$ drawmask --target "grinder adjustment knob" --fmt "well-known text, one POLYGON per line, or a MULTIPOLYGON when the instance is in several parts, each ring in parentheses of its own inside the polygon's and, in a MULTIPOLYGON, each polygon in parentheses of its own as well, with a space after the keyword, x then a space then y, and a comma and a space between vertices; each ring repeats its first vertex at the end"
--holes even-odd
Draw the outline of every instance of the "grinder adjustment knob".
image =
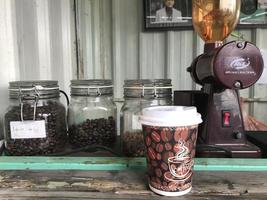
POLYGON ((237 42, 237 46, 239 49, 243 49, 245 46, 245 42, 237 42))
POLYGON ((240 89, 242 85, 240 81, 236 81, 234 84, 234 86, 236 89, 240 89))

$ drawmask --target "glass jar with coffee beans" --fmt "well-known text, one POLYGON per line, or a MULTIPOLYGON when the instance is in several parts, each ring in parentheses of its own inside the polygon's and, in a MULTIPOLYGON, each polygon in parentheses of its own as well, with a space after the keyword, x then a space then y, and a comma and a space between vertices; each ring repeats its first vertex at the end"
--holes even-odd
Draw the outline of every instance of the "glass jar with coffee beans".
POLYGON ((71 80, 71 98, 69 108, 68 120, 69 130, 69 142, 75 147, 85 147, 89 145, 98 145, 108 147, 113 147, 115 143, 116 139, 116 106, 113 101, 113 86, 111 80, 101 80, 96 79, 92 80, 71 80))
POLYGON ((121 145, 122 151, 126 156, 135 157, 145 156, 145 148, 143 136, 141 123, 139 122, 139 118, 142 109, 148 107, 152 106, 165 105, 172 105, 172 85, 170 79, 155 79, 151 80, 147 79, 141 80, 125 80, 124 85, 124 98, 125 100, 120 113, 121 117, 121 145))
POLYGON ((60 92, 57 81, 17 81, 9 83, 9 91, 10 105, 4 117, 5 135, 5 150, 7 155, 14 155, 18 156, 23 155, 27 156, 34 155, 46 155, 63 151, 67 138, 66 110, 63 104, 59 102, 60 92))

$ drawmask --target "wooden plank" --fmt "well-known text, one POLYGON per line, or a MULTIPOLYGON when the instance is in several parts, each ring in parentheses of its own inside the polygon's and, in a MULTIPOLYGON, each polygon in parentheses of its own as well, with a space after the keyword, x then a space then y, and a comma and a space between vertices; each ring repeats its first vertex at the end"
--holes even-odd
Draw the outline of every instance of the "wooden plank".
MULTIPOLYGON (((145 158, 137 158, 115 157, 30 157, 2 156, 0 159, 0 170, 23 170, 27 169, 34 170, 142 170, 146 170, 146 162, 145 158)), ((196 158, 194 168, 195 171, 267 171, 267 159, 240 159, 208 158, 196 158)))
MULTIPOLYGON (((170 199, 166 197, 159 196, 150 191, 147 186, 147 178, 145 172, 124 170, 126 171, 0 171, 0 199, 89 199, 170 199)), ((267 191, 267 186, 266 182, 267 176, 267 172, 219 172, 211 171, 209 172, 199 171, 194 173, 193 188, 189 194, 178 198, 184 200, 198 199, 202 200, 219 199, 217 200, 230 199, 266 199, 267 191)))
POLYGON ((195 161, 195 165, 194 169, 196 170, 203 171, 266 171, 267 169, 267 159, 251 159, 231 158, 196 158, 195 161))
MULTIPOLYGON (((47 200, 52 200, 56 199, 65 200, 71 200, 76 199, 80 200, 82 199, 86 200, 91 199, 118 199, 116 200, 125 199, 143 199, 166 200, 170 200, 169 197, 158 196, 150 194, 146 195, 140 194, 142 195, 132 194, 123 194, 105 193, 83 192, 84 191, 77 192, 65 191, 53 192, 49 191, 43 192, 22 192, 16 194, 17 190, 9 190, 5 193, 5 197, 1 198, 0 199, 17 200, 34 200, 38 199, 47 200)), ((228 199, 235 200, 266 200, 266 197, 261 195, 238 196, 224 195, 214 195, 210 194, 208 195, 188 195, 181 197, 176 197, 176 199, 182 200, 215 200, 213 199, 220 200, 224 200, 228 199)), ((171 198, 171 199, 175 199, 175 197, 171 198)))
POLYGON ((36 169, 43 170, 47 169, 52 170, 62 169, 83 170, 114 170, 137 169, 143 169, 145 166, 145 158, 130 158, 108 157, 16 157, 12 157, 4 156, 0 158, 0 164, 1 162, 0 169, 3 170, 9 170, 7 169, 13 170, 36 169))

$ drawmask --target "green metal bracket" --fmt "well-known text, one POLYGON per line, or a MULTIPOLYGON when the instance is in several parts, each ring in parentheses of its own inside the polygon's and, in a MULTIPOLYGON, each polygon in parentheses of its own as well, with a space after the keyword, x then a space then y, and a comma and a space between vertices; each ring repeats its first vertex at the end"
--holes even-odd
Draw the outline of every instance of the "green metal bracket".
MULTIPOLYGON (((146 170, 146 162, 145 158, 137 158, 115 157, 28 157, 2 156, 0 159, 0 170, 146 170)), ((267 171, 267 159, 254 159, 212 158, 195 158, 194 170, 199 171, 267 171)))

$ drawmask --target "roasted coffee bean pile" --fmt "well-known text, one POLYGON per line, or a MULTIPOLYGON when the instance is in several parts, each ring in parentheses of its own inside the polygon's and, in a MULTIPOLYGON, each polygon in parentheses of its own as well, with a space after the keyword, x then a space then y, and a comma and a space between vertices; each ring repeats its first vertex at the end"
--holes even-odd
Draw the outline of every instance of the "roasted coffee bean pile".
POLYGON ((92 120, 88 119, 84 122, 80 124, 76 125, 73 125, 69 127, 69 141, 73 146, 78 147, 83 147, 94 144, 97 145, 102 145, 106 146, 111 147, 114 145, 116 138, 116 122, 114 118, 110 116, 108 119, 102 118, 96 119, 92 119, 92 120))
POLYGON ((169 181, 175 179, 170 172, 169 164, 168 158, 173 157, 177 154, 182 150, 178 143, 183 141, 185 147, 187 147, 189 151, 187 155, 190 159, 194 158, 195 152, 195 145, 197 134, 197 126, 187 127, 158 127, 143 125, 143 130, 145 137, 145 143, 147 150, 147 155, 146 153, 147 161, 147 166, 150 185, 155 188, 160 190, 169 191, 179 191, 187 189, 191 186, 191 177, 192 173, 189 173, 190 176, 184 181, 169 181))
MULTIPOLYGON (((27 156, 36 155, 45 155, 62 151, 67 140, 66 122, 65 111, 65 107, 54 101, 48 101, 42 105, 37 107, 36 112, 36 120, 46 120, 46 138, 14 139, 11 138, 10 125, 10 121, 21 121, 21 106, 14 106, 6 113, 5 118, 6 142, 6 153, 9 155, 14 155, 19 156, 23 155, 27 156)), ((26 104, 26 102, 23 106, 23 120, 33 120, 34 108, 32 104, 26 104)))
POLYGON ((123 153, 127 156, 132 157, 139 157, 144 156, 146 151, 145 148, 143 133, 141 130, 140 131, 126 132, 123 133, 121 137, 122 149, 123 153))

